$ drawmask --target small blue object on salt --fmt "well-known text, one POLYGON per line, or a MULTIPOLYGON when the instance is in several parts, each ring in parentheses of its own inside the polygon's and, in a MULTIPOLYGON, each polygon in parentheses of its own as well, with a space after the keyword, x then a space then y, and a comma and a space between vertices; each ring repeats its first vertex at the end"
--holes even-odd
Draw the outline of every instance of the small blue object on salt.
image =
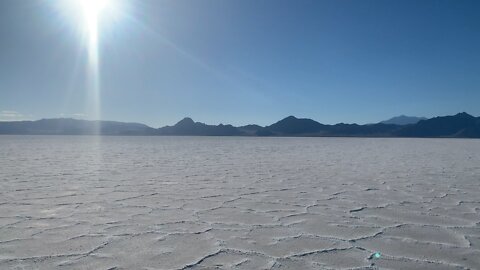
POLYGON ((377 259, 381 257, 381 254, 378 252, 377 252, 373 254, 373 256, 376 260, 377 259))

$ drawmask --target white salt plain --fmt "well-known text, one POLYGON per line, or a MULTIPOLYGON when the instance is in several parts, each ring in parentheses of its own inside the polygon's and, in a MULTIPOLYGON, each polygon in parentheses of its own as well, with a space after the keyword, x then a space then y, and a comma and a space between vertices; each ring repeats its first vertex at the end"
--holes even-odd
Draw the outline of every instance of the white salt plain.
POLYGON ((296 138, 172 137, 10 136, 0 136, 0 269, 480 269, 480 140, 437 139, 296 138), (380 259, 372 256, 379 251, 380 259))

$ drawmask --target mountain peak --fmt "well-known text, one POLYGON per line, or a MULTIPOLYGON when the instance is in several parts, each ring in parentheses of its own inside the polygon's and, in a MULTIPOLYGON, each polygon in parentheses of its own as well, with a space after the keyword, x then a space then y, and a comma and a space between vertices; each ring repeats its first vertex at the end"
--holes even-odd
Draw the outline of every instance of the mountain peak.
POLYGON ((298 120, 298 118, 294 117, 296 116, 291 115, 287 117, 280 121, 287 120, 298 120))
POLYGON ((304 134, 317 132, 323 129, 324 125, 321 124, 311 119, 302 118, 300 119, 293 116, 289 116, 271 125, 266 127, 266 129, 273 133, 280 134, 304 134))
POLYGON ((475 118, 473 116, 465 112, 462 112, 455 115, 455 117, 471 118, 475 118))
POLYGON ((190 117, 186 117, 180 121, 176 124, 174 125, 177 126, 190 126, 194 124, 195 123, 190 117))

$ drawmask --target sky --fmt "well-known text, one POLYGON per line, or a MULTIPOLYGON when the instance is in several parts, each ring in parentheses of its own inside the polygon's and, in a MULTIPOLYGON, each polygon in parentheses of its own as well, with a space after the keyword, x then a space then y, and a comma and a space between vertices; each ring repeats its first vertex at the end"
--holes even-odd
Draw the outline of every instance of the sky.
POLYGON ((84 20, 75 0, 0 0, 0 121, 66 117, 123 121, 144 123, 154 127, 173 124, 185 117, 210 124, 227 123, 237 125, 252 124, 268 125, 290 115, 314 119, 322 123, 373 123, 401 114, 430 117, 466 112, 480 117, 480 0, 429 1, 317 0, 189 0, 112 0, 99 16, 98 40, 99 115, 91 111, 92 98, 88 90, 89 62, 84 20))

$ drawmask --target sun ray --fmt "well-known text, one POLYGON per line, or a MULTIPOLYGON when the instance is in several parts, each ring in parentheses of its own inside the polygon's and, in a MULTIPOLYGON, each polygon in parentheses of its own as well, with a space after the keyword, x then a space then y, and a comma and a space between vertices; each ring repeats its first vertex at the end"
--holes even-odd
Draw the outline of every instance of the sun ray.
MULTIPOLYGON (((100 75, 99 40, 99 25, 101 13, 112 4, 110 0, 76 0, 83 13, 84 28, 87 38, 88 60, 87 74, 89 99, 90 103, 89 110, 93 118, 97 120, 101 120, 101 102, 100 98, 101 94, 100 83, 100 75)), ((98 127, 96 132, 99 132, 98 127)))

